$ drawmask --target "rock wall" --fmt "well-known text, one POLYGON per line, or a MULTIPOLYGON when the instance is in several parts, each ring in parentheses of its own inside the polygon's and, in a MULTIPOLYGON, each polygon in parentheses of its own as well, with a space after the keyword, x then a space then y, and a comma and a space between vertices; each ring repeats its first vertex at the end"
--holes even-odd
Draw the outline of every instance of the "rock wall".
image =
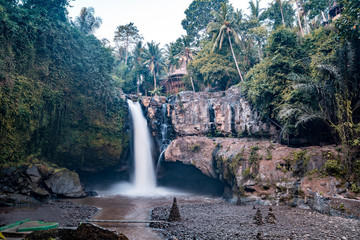
POLYGON ((197 167, 203 173, 210 177, 223 181, 228 186, 232 186, 225 192, 225 196, 231 201, 241 204, 254 203, 273 205, 284 203, 305 208, 313 208, 321 212, 329 213, 335 211, 346 213, 346 205, 351 209, 348 214, 357 214, 360 218, 360 195, 352 192, 347 188, 349 184, 325 173, 324 165, 328 161, 335 161, 342 158, 341 153, 335 150, 335 146, 296 148, 292 148, 268 141, 257 141, 249 139, 227 138, 213 138, 193 136, 187 136, 178 138, 171 143, 165 152, 165 162, 179 162, 197 167), (352 200, 345 200, 345 198, 352 198, 352 200))
POLYGON ((360 196, 350 191, 351 184, 325 173, 325 166, 328 161, 334 163, 341 162, 341 153, 335 150, 335 146, 296 148, 291 148, 277 143, 279 132, 275 126, 269 122, 263 121, 258 113, 252 109, 238 88, 233 87, 223 92, 210 93, 206 92, 182 92, 177 95, 168 98, 162 97, 143 97, 141 101, 147 116, 152 135, 160 142, 162 127, 165 121, 172 123, 168 128, 168 138, 172 140, 164 154, 165 162, 180 162, 186 165, 192 165, 199 169, 202 173, 214 179, 222 181, 226 187, 224 195, 230 201, 242 204, 253 203, 268 204, 277 204, 284 203, 305 208, 312 208, 324 213, 337 212, 353 214, 357 212, 356 216, 360 218, 360 196), (256 140, 254 137, 267 137, 266 140, 256 140), (164 108, 166 112, 164 119, 164 108))
POLYGON ((252 135, 277 137, 278 133, 275 126, 267 122, 263 122, 257 112, 251 109, 250 105, 241 94, 238 88, 234 87, 224 91, 211 93, 205 92, 182 92, 175 96, 169 98, 154 96, 156 97, 143 97, 141 100, 142 105, 145 107, 154 137, 158 131, 160 123, 158 116, 162 109, 163 104, 167 103, 167 115, 171 120, 173 129, 177 136, 190 136, 188 135, 205 136, 209 135, 218 136, 250 136, 252 135))

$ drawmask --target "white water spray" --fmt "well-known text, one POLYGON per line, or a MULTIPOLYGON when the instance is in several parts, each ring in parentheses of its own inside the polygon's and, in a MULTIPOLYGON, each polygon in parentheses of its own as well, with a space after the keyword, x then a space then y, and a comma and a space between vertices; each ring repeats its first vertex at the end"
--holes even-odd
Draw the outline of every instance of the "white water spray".
POLYGON ((128 99, 128 103, 130 110, 132 118, 134 133, 134 153, 135 171, 133 183, 133 191, 138 194, 143 195, 151 194, 155 190, 156 186, 156 179, 154 165, 152 157, 151 148, 151 139, 146 120, 143 114, 140 104, 136 101, 135 103, 128 99))

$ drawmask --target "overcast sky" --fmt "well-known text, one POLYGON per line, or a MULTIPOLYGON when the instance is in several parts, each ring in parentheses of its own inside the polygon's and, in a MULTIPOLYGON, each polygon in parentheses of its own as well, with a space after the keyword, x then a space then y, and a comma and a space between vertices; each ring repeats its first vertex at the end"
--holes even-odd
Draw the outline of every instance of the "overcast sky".
MULTIPOLYGON (((82 7, 93 7, 95 10, 95 16, 98 16, 102 18, 103 22, 102 26, 97 30, 95 34, 99 39, 106 38, 112 41, 113 39, 115 30, 118 25, 124 25, 134 21, 135 26, 139 29, 141 35, 144 37, 145 41, 149 41, 153 40, 159 43, 163 46, 168 43, 174 41, 182 35, 186 34, 181 25, 181 21, 185 18, 184 10, 185 11, 193 0, 76 0, 69 3, 72 7, 68 9, 70 17, 74 20, 76 16, 78 16, 82 7)), ((247 10, 249 0, 230 0, 230 2, 235 8, 240 9, 247 10)), ((262 0, 261 6, 265 8, 270 0, 262 0)))

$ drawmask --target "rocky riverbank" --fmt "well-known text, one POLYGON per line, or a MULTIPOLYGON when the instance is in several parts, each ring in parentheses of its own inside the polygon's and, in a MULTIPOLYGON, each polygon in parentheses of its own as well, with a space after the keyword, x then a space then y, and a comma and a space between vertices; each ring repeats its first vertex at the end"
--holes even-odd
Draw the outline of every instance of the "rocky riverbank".
MULTIPOLYGON (((306 210, 284 206, 278 206, 272 207, 272 211, 275 216, 275 223, 270 223, 265 220, 270 210, 268 206, 256 206, 256 209, 248 205, 235 205, 224 202, 219 203, 187 204, 178 204, 181 217, 181 221, 168 223, 156 227, 160 227, 165 230, 164 234, 167 239, 250 239, 291 239, 295 240, 312 239, 334 239, 351 240, 360 239, 360 220, 350 219, 325 215, 311 210, 306 210), (263 224, 258 225, 254 219, 257 208, 261 210, 263 224)), ((167 221, 171 206, 156 207, 152 212, 152 219, 167 221)))
POLYGON ((0 169, 0 206, 31 205, 35 205, 53 198, 75 198, 84 197, 90 193, 85 193, 78 174, 65 168, 60 168, 52 167, 46 164, 28 164, 30 165, 14 166, 0 169))

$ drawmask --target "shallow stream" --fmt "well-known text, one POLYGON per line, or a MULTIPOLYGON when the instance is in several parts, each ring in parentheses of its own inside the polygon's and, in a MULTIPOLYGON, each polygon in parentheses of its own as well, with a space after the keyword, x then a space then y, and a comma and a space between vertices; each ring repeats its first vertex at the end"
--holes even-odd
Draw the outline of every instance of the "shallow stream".
MULTIPOLYGON (((100 208, 101 210, 98 214, 92 217, 92 219, 105 220, 138 220, 136 221, 150 220, 151 210, 157 206, 172 205, 173 197, 177 198, 178 205, 181 210, 181 204, 218 202, 222 199, 208 196, 202 196, 176 192, 162 188, 157 192, 152 195, 146 196, 126 195, 103 193, 100 192, 100 196, 71 200, 76 203, 85 204, 100 208)), ((161 230, 150 228, 148 223, 108 223, 96 222, 97 225, 124 233, 130 240, 144 239, 151 240, 166 239, 161 235, 161 230)))

